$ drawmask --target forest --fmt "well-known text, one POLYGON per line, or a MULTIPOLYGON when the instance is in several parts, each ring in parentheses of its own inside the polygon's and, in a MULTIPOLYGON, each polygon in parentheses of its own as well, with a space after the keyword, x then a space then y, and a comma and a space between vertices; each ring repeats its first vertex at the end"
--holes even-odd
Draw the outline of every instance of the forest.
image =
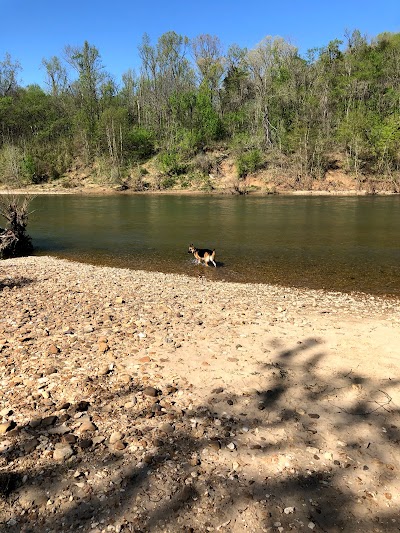
MULTIPOLYGON (((361 183, 371 176, 396 191, 400 186, 400 33, 384 33, 370 39, 355 30, 321 48, 310 49, 303 58, 294 46, 281 37, 266 37, 253 49, 244 49, 234 44, 224 49, 218 37, 205 34, 189 39, 172 31, 161 35, 155 44, 145 33, 139 46, 140 72, 128 68, 118 83, 103 65, 100 50, 86 41, 80 47, 66 46, 60 57, 43 58, 42 65, 46 73, 46 84, 22 86, 17 82, 24 67, 7 52, 0 62, 0 182, 9 187, 53 182, 64 178, 71 169, 90 168, 99 181, 136 190, 196 187, 203 190, 213 189, 212 177, 227 154, 234 160, 237 184, 251 174, 262 171, 285 175, 295 189, 307 188, 313 180, 323 180, 329 170, 339 169, 361 183), (157 178, 151 182, 147 165, 151 161, 157 178)), ((73 187, 73 183, 66 178, 62 186, 73 187)))

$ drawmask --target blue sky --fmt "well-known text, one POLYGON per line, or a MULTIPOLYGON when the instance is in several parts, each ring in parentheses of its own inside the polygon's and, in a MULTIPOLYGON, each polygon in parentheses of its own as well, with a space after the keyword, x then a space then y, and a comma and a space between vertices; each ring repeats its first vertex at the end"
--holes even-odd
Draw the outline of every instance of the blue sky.
POLYGON ((153 43, 165 32, 172 30, 190 38, 206 33, 218 36, 224 48, 234 43, 251 49, 267 35, 280 36, 290 41, 303 54, 310 48, 324 46, 332 39, 343 38, 346 29, 357 29, 371 38, 384 31, 400 32, 400 0, 338 0, 334 1, 318 0, 199 0, 194 2, 189 0, 116 0, 112 1, 72 0, 0 0, 0 62, 7 52, 21 64, 20 84, 37 83, 44 87, 44 71, 40 61, 56 56, 62 58, 65 45, 81 46, 85 40, 98 49, 106 70, 119 82, 123 73, 132 68, 138 71, 139 60, 137 51, 144 32, 148 33, 153 43))

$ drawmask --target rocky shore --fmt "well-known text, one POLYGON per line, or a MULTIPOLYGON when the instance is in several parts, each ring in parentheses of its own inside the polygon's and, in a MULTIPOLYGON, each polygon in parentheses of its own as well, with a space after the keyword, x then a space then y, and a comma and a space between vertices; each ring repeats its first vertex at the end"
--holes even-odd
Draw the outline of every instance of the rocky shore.
POLYGON ((0 384, 0 531, 166 532, 249 531, 400 532, 400 417, 399 350, 400 302, 364 295, 352 295, 261 285, 241 285, 168 274, 95 267, 46 257, 28 257, 0 262, 0 346, 2 370, 0 384))

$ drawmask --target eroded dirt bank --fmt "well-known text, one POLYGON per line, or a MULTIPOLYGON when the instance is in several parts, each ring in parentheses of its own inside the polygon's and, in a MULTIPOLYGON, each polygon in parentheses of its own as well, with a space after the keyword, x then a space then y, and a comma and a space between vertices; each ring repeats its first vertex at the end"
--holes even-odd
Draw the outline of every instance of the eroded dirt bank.
POLYGON ((0 389, 0 529, 6 531, 133 531, 137 532, 270 531, 399 531, 400 469, 399 300, 256 285, 231 284, 181 276, 94 267, 45 257, 30 257, 0 262, 0 346, 2 367, 0 389))

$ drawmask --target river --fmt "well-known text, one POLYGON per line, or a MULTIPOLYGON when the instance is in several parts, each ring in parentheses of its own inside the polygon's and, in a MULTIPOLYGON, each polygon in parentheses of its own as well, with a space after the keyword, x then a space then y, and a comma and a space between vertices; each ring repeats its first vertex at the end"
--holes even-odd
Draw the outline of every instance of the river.
POLYGON ((28 230, 38 255, 49 255, 99 265, 180 273, 216 280, 280 284, 290 286, 317 288, 348 292, 359 291, 382 295, 400 295, 400 196, 378 197, 269 196, 265 197, 240 196, 118 195, 113 196, 42 195, 32 201, 28 230), (216 248, 217 268, 197 265, 187 249, 191 243, 198 247, 216 248))

